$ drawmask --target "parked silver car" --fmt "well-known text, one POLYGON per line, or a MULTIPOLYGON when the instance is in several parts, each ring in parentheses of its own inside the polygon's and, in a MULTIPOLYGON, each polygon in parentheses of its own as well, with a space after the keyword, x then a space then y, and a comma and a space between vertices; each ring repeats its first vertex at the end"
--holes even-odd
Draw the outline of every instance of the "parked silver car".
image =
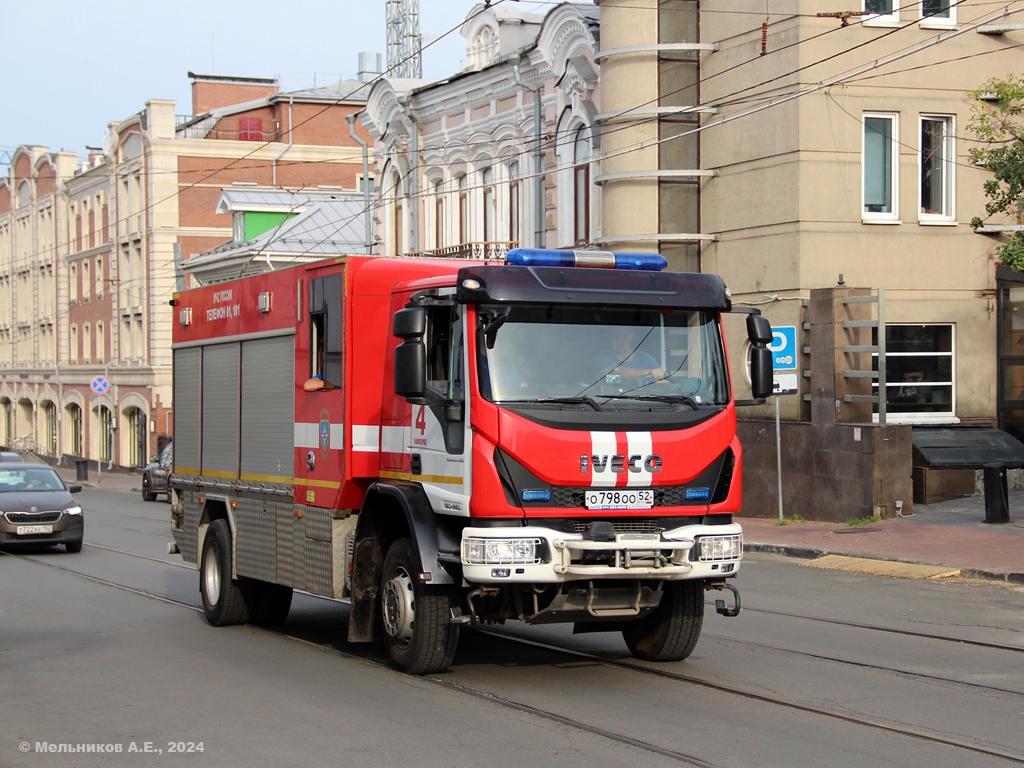
POLYGON ((58 474, 50 467, 45 465, 12 462, 0 464, 0 546, 39 544, 63 544, 68 552, 76 553, 82 550, 84 525, 81 506, 70 495, 81 491, 82 486, 77 484, 66 486, 58 474))
POLYGON ((156 500, 157 494, 167 494, 167 500, 170 501, 168 482, 173 465, 173 443, 168 443, 158 456, 151 457, 150 462, 143 471, 142 482, 142 497, 147 502, 156 500))

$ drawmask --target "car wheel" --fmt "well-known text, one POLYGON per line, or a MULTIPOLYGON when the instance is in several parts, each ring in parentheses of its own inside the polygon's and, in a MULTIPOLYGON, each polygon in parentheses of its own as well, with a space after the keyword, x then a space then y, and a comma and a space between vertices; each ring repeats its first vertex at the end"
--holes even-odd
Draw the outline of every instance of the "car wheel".
POLYGON ((385 559, 381 585, 380 611, 384 645, 392 661, 399 667, 412 674, 427 674, 446 670, 454 658, 459 636, 459 626, 450 622, 450 613, 453 602, 453 590, 449 587, 427 586, 414 577, 418 570, 411 540, 405 537, 392 544, 385 559))
POLYGON ((632 656, 640 659, 659 662, 678 661, 687 658, 692 652, 700 636, 704 612, 703 583, 697 579, 665 583, 661 602, 653 611, 643 618, 628 622, 621 631, 632 656))
POLYGON ((81 553, 83 546, 83 541, 80 539, 75 541, 65 542, 65 548, 68 553, 81 553))
POLYGON ((153 502, 156 498, 156 494, 151 491, 149 477, 144 474, 142 482, 142 496, 145 502, 153 502))
POLYGON ((232 579, 231 557, 232 553, 230 529, 226 520, 219 519, 212 522, 207 531, 203 546, 200 570, 200 589, 204 612, 209 623, 214 626, 221 626, 244 623, 248 620, 247 593, 248 584, 232 579))

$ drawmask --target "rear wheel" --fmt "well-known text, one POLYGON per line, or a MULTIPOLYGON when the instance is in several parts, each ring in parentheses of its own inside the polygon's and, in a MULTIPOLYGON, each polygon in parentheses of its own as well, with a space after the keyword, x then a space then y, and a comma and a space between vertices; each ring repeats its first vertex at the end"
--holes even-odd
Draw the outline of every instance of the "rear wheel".
POLYGON ((381 585, 381 620, 385 648, 394 663, 410 674, 427 674, 446 670, 454 659, 460 628, 449 620, 454 591, 449 587, 425 585, 417 579, 416 559, 411 540, 404 538, 393 543, 385 559, 381 585))
POLYGON ((247 584, 232 579, 231 557, 232 553, 230 529, 226 520, 220 518, 211 523, 207 531, 203 546, 200 570, 200 587, 204 612, 211 625, 218 626, 245 623, 248 619, 248 611, 246 598, 247 584))
POLYGON ((697 643, 701 631, 704 609, 703 594, 703 583, 697 580, 666 582, 661 601, 656 609, 641 619, 631 621, 622 630, 623 636, 632 655, 639 659, 661 662, 682 660, 690 655, 697 643))
POLYGON ((142 481, 142 496, 145 502, 151 502, 156 500, 156 494, 150 490, 150 481, 148 477, 144 475, 142 481))
POLYGON ((249 621, 254 624, 270 626, 282 624, 286 619, 289 612, 293 594, 293 588, 273 583, 261 581, 250 581, 247 585, 249 589, 249 621))

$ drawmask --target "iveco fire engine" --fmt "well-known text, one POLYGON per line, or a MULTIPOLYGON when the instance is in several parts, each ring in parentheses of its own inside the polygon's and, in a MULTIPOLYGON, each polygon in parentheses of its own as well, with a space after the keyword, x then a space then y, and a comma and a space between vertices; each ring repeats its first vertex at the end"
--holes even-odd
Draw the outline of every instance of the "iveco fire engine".
MULTIPOLYGON (((690 654, 701 632, 705 590, 731 589, 734 598, 716 600, 720 613, 736 614, 740 596, 729 582, 741 565, 741 454, 721 314, 733 311, 729 292, 718 276, 669 272, 661 255, 515 249, 500 263, 431 258, 343 257, 189 290, 174 295, 174 394, 173 547, 198 568, 204 614, 212 625, 284 622, 295 590, 350 601, 347 635, 351 643, 381 639, 395 665, 415 674, 443 670, 451 664, 463 624, 572 622, 576 631, 620 631, 633 655, 648 660, 679 660, 690 654)), ((746 310, 752 397, 765 398, 771 391, 770 326, 756 311, 746 310)))

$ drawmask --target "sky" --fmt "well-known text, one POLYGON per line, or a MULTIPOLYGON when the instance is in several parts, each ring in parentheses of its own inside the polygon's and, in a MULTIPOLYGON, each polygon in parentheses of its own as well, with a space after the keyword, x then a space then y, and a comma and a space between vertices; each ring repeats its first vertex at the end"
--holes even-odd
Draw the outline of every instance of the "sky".
MULTIPOLYGON (((385 0, 301 0, 292 4, 275 0, 178 0, 162 3, 110 0, 88 3, 77 0, 51 0, 43 5, 15 0, 0 0, 0 22, 4 31, 0 54, 0 70, 6 73, 0 92, 0 174, 6 174, 10 153, 21 144, 47 146, 51 151, 70 150, 85 158, 87 146, 100 147, 109 122, 122 120, 142 110, 149 99, 174 99, 177 114, 189 114, 192 108, 189 73, 279 78, 282 90, 295 90, 357 76, 359 51, 386 53, 385 0)), ((465 39, 457 32, 477 0, 420 0, 420 30, 423 40, 423 69, 426 80, 438 80, 461 71, 465 58, 465 39)), ((554 2, 519 2, 523 11, 544 13, 554 2)))

